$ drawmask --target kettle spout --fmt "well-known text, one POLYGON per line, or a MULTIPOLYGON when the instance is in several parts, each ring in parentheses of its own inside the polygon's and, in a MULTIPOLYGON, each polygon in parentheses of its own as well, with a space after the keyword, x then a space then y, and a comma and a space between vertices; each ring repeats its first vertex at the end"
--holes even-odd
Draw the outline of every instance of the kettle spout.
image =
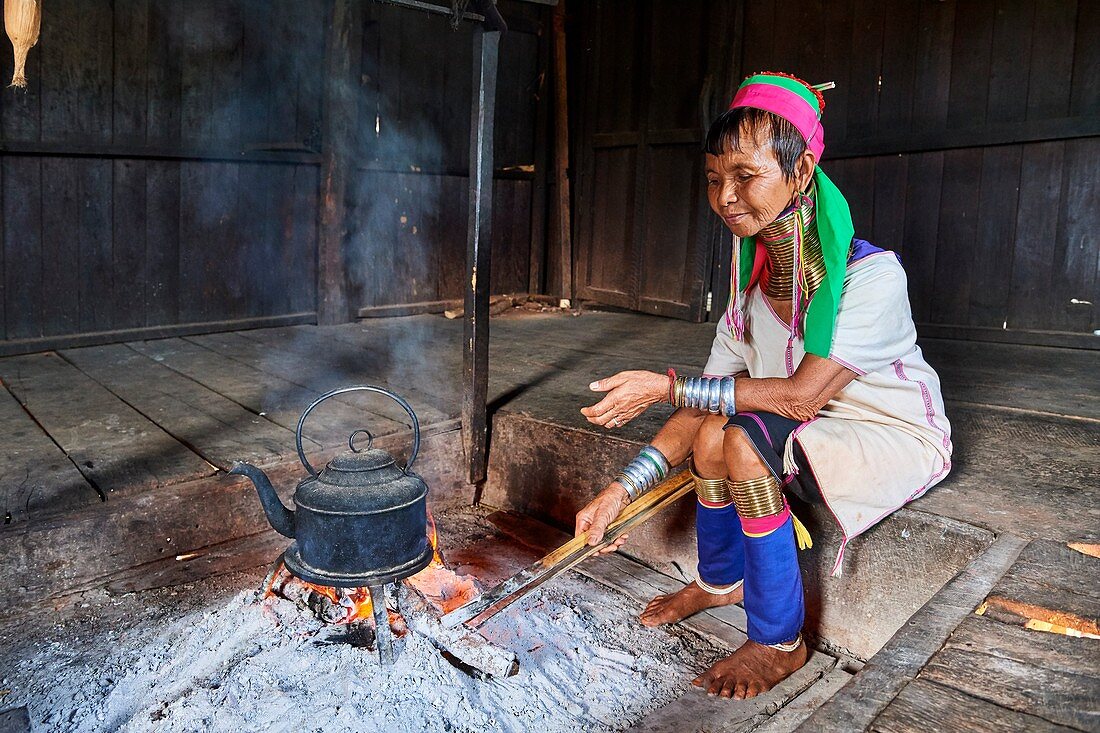
POLYGON ((269 479, 263 471, 249 463, 237 462, 228 473, 247 477, 252 481, 256 489, 268 521, 277 532, 289 538, 295 538, 295 519, 294 512, 289 509, 282 503, 269 479))

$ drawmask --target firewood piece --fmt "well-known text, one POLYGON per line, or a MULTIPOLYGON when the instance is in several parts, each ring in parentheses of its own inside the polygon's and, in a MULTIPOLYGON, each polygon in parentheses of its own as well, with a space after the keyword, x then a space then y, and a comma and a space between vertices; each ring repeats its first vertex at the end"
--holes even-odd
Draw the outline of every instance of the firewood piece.
POLYGON ((398 583, 399 607, 410 629, 426 637, 440 650, 455 657, 467 671, 474 670, 476 675, 483 675, 488 678, 501 678, 516 675, 519 669, 518 659, 514 653, 493 644, 478 632, 462 626, 450 629, 444 628, 433 605, 423 596, 405 583, 398 583))
POLYGON ((626 507, 607 529, 598 544, 589 546, 586 532, 567 542, 532 565, 499 584, 479 598, 455 610, 443 617, 444 626, 450 628, 463 624, 476 629, 494 615, 554 577, 570 569, 613 542, 621 535, 644 522, 691 491, 693 486, 689 473, 685 471, 668 479, 626 507))

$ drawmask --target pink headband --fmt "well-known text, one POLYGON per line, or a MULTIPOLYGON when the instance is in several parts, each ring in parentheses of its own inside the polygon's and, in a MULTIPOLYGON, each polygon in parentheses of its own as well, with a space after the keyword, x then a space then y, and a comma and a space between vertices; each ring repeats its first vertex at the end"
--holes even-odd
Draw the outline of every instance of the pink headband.
POLYGON ((784 88, 770 84, 749 84, 739 89, 729 108, 750 107, 774 113, 790 122, 804 136, 808 147, 820 162, 824 149, 824 131, 816 112, 796 93, 784 88))

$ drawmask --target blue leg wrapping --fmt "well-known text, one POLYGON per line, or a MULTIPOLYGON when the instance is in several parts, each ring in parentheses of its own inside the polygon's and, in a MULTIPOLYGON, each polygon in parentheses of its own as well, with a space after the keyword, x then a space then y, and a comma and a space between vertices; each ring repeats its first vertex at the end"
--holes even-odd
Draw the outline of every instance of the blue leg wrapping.
POLYGON ((743 579, 745 562, 744 537, 736 510, 732 504, 726 507, 718 508, 707 507, 696 501, 696 524, 699 562, 698 567, 699 577, 707 584, 718 586, 730 585, 743 579))
POLYGON ((792 520, 789 518, 773 532, 763 537, 744 536, 745 580, 744 585, 744 606, 748 620, 748 638, 764 645, 790 642, 798 636, 804 621, 804 596, 795 543, 792 520))

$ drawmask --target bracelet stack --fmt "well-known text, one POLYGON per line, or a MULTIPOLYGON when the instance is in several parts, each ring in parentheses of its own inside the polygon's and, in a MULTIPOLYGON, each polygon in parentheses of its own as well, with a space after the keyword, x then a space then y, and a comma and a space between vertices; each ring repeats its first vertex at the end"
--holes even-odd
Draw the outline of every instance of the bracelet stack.
POLYGON ((670 403, 677 407, 688 407, 714 414, 722 414, 730 417, 736 414, 735 397, 735 379, 731 377, 690 377, 677 376, 670 369, 670 403))
POLYGON ((664 455, 652 445, 647 445, 640 452, 626 467, 617 474, 614 480, 621 484, 627 492, 632 502, 651 489, 668 475, 670 466, 664 455))

